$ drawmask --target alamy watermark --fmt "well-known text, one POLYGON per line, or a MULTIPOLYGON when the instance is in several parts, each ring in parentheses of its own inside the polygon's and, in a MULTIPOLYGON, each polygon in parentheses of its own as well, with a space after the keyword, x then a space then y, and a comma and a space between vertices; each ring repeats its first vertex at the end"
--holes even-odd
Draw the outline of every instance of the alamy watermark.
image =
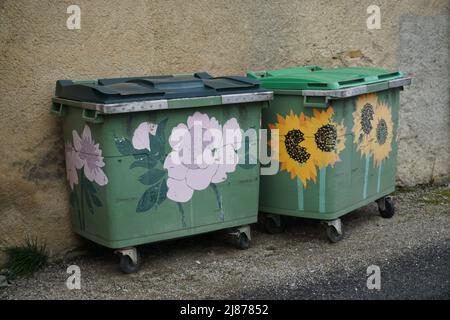
POLYGON ((380 290, 381 288, 381 271, 379 266, 374 265, 370 265, 367 269, 367 276, 368 276, 366 285, 369 290, 380 290))
POLYGON ((66 25, 69 30, 77 30, 81 29, 81 8, 77 5, 69 5, 71 6, 67 7, 66 13, 70 15, 66 21, 66 25))
POLYGON ((277 173, 279 169, 279 162, 273 159, 278 159, 279 134, 277 129, 270 130, 270 149, 269 151, 268 130, 264 129, 259 130, 259 136, 257 130, 252 128, 245 131, 239 128, 204 128, 202 121, 195 121, 190 128, 184 127, 174 128, 170 136, 169 141, 172 148, 170 155, 170 160, 172 164, 177 166, 182 165, 189 168, 205 168, 212 165, 226 165, 235 166, 236 164, 255 165, 258 163, 258 158, 262 165, 261 170, 261 175, 273 175, 277 173))
MULTIPOLYGON (((81 9, 79 5, 71 5, 66 8, 66 13, 70 15, 66 21, 66 25, 69 30, 77 30, 81 29, 81 9)), ((367 28, 370 30, 377 29, 381 29, 381 10, 379 6, 375 5, 371 5, 367 7, 366 11, 369 16, 366 21, 367 28)))
POLYGON ((370 5, 367 9, 367 14, 369 15, 366 21, 367 27, 370 30, 377 29, 381 29, 381 11, 379 6, 375 5, 370 5))
POLYGON ((71 265, 67 268, 66 273, 71 275, 66 279, 66 285, 67 289, 72 290, 76 289, 79 290, 81 289, 81 270, 79 266, 75 265, 71 265))

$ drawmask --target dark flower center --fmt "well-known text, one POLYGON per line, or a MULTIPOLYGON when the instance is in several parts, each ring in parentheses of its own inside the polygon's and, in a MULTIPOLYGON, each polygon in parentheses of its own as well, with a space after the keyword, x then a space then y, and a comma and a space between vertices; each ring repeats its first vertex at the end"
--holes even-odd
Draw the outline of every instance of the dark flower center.
POLYGON ((299 145, 304 139, 304 134, 300 130, 296 129, 288 132, 285 136, 285 144, 287 152, 290 158, 296 161, 301 164, 306 163, 311 155, 307 152, 306 148, 299 146, 299 145))
POLYGON ((337 130, 335 126, 330 124, 328 124, 319 128, 315 134, 315 141, 317 146, 321 151, 326 152, 330 152, 334 151, 336 147, 337 137, 337 130))
POLYGON ((368 103, 362 108, 361 113, 361 125, 363 132, 367 135, 371 132, 372 128, 372 126, 371 122, 373 119, 374 112, 373 107, 371 104, 368 103))
POLYGON ((382 145, 386 142, 387 137, 388 133, 388 130, 386 122, 384 119, 381 119, 378 124, 376 130, 376 137, 379 144, 382 145))

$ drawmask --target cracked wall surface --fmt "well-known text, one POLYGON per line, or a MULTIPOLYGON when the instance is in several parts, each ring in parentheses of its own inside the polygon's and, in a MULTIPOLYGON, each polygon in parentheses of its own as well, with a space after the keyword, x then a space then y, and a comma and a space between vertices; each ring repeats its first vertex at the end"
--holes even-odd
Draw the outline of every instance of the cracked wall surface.
POLYGON ((403 92, 400 122, 401 130, 399 154, 398 182, 407 185, 422 183, 449 181, 449 47, 449 0, 372 1, 342 0, 337 1, 293 0, 270 1, 258 0, 202 1, 76 0, 81 9, 81 30, 68 30, 66 9, 74 1, 31 1, 3 0, 0 4, 0 103, 2 110, 0 117, 1 136, 0 189, 0 242, 2 246, 21 243, 25 236, 35 236, 47 242, 52 255, 58 256, 79 245, 79 239, 70 232, 60 122, 48 112, 56 79, 80 79, 206 71, 216 75, 243 74, 247 70, 318 64, 324 66, 377 66, 414 73, 414 85, 403 92), (366 9, 371 3, 381 7, 381 30, 368 30, 366 9))

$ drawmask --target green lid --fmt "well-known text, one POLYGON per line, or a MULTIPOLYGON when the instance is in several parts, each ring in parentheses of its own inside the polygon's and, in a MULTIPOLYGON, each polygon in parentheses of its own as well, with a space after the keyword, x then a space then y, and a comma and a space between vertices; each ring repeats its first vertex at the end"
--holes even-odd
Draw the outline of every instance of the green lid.
POLYGON ((403 72, 394 72, 378 68, 328 68, 324 69, 319 66, 308 66, 304 67, 299 67, 265 71, 251 71, 246 74, 249 77, 257 79, 261 82, 262 86, 268 89, 293 90, 335 90, 381 82, 404 77, 403 72))

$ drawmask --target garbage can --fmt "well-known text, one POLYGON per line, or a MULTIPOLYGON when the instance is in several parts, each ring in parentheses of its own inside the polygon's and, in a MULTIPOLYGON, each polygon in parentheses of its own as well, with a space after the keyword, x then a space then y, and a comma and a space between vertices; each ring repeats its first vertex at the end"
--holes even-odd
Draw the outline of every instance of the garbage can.
POLYGON ((247 248, 251 238, 249 224, 257 222, 259 181, 259 161, 249 150, 257 144, 262 109, 272 98, 272 92, 261 88, 257 80, 241 77, 212 77, 205 72, 191 75, 181 75, 104 79, 88 81, 57 80, 51 111, 61 117, 65 144, 66 171, 70 195, 71 218, 74 231, 84 237, 104 246, 115 249, 121 257, 120 266, 127 273, 136 271, 140 260, 136 245, 177 238, 223 229, 231 228, 240 249, 247 248))
POLYGON ((373 201, 377 201, 381 215, 387 218, 395 214, 392 200, 387 196, 395 190, 395 180, 398 131, 399 93, 412 80, 399 72, 392 72, 377 68, 341 68, 327 69, 315 66, 266 71, 248 72, 247 76, 260 80, 263 87, 274 91, 274 100, 270 102, 270 107, 262 111, 262 128, 278 129, 278 148, 271 147, 273 161, 277 161, 280 170, 274 175, 261 176, 260 195, 260 211, 267 213, 264 223, 267 231, 271 233, 283 231, 283 216, 303 217, 327 221, 327 234, 330 241, 337 242, 342 238, 343 232, 339 217, 373 201))

